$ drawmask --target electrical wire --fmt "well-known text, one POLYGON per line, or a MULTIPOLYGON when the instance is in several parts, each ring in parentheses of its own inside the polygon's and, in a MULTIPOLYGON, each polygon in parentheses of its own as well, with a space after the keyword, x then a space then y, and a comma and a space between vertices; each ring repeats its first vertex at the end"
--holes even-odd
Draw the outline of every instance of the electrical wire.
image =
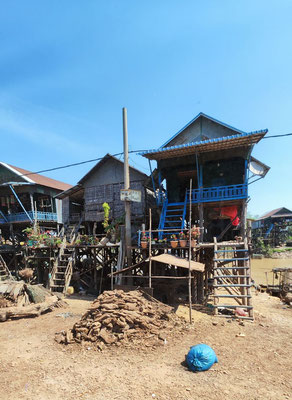
MULTIPOLYGON (((98 158, 92 159, 80 162, 69 164, 62 166, 55 167, 34 172, 30 172, 25 174, 19 175, 19 177, 23 177, 31 175, 44 173, 72 167, 81 165, 93 162, 102 160, 104 157, 100 157, 98 158)), ((264 137, 261 139, 266 139, 282 137, 292 136, 292 133, 288 133, 286 134, 276 135, 264 137)), ((133 150, 128 152, 131 153, 137 153, 142 152, 147 150, 133 150)), ((120 152, 112 155, 116 157, 123 155, 123 152, 120 152)))
MULTIPOLYGON (((98 158, 84 161, 75 163, 69 164, 62 166, 52 168, 38 171, 34 172, 30 172, 25 174, 19 175, 19 177, 27 176, 47 172, 53 171, 61 169, 69 168, 70 167, 77 166, 92 162, 101 160, 105 157, 104 156, 98 158)), ((145 151, 147 150, 132 150, 134 151, 129 151, 129 153, 136 153, 145 151)), ((112 156, 116 157, 124 154, 121 152, 119 153, 113 154, 112 156)))
POLYGON ((292 136, 292 133, 288 133, 286 134, 276 135, 264 137, 261 139, 265 139, 274 138, 281 137, 292 136))

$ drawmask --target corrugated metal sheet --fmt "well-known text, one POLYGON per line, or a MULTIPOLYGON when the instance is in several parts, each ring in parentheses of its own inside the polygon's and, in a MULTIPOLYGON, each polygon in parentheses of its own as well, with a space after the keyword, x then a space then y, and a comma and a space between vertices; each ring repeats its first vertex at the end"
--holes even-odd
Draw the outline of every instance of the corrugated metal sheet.
POLYGON ((62 191, 67 190, 73 186, 63 182, 52 179, 39 174, 32 173, 32 172, 24 169, 1 162, 2 165, 8 168, 12 171, 19 174, 21 177, 23 174, 23 178, 28 182, 33 183, 62 191))
POLYGON ((155 160, 175 157, 179 157, 188 155, 198 153, 222 150, 234 148, 236 147, 247 146, 257 143, 267 132, 267 130, 239 134, 226 137, 215 138, 197 142, 188 143, 186 144, 150 150, 139 154, 149 159, 155 159, 155 160))
POLYGON ((280 208, 275 209, 265 214, 259 218, 257 219, 259 220, 263 220, 270 217, 275 217, 275 218, 287 216, 292 216, 292 211, 284 207, 280 207, 280 208), (281 214, 276 214, 280 212, 278 211, 282 211, 281 214))
MULTIPOLYGON (((189 269, 189 260, 185 259, 169 254, 160 254, 160 255, 152 257, 152 260, 166 264, 175 266, 187 269, 189 269)), ((195 261, 191 261, 191 271, 196 271, 203 272, 205 268, 205 265, 201 263, 195 261)))

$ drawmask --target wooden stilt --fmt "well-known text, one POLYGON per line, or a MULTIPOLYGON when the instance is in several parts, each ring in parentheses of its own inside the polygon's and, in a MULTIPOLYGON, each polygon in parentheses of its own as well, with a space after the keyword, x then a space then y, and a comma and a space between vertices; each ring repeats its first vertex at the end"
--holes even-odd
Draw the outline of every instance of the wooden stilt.
POLYGON ((203 242, 204 230, 204 226, 203 205, 201 202, 199 205, 199 221, 200 231, 200 235, 199 240, 201 244, 203 242))
MULTIPOLYGON (((218 290, 216 286, 214 288, 214 306, 215 306, 214 310, 214 314, 217 315, 218 315, 218 307, 217 309, 218 301, 218 297, 216 297, 217 293, 218 290)), ((217 252, 218 248, 217 243, 217 239, 218 238, 214 237, 214 268, 217 268, 217 263, 216 258, 217 260, 217 252)))
POLYGON ((152 288, 152 281, 151 276, 152 270, 151 272, 152 264, 152 242, 152 215, 151 208, 149 208, 149 288, 152 288))

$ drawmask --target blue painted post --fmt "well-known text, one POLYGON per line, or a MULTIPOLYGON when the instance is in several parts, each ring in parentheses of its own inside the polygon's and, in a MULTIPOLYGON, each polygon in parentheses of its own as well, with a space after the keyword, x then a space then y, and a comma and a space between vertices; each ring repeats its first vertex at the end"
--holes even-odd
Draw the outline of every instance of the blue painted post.
POLYGON ((23 205, 16 193, 12 185, 10 184, 9 186, 12 192, 22 208, 30 221, 31 221, 32 224, 33 222, 33 221, 23 205))
POLYGON ((139 230, 138 233, 138 247, 140 247, 141 239, 141 230, 139 230))
POLYGON ((156 201, 156 204, 159 205, 159 201, 157 197, 156 189, 154 180, 153 173, 151 165, 150 159, 148 159, 149 165, 151 176, 153 188, 156 201))
POLYGON ((0 213, 3 218, 5 222, 9 222, 8 221, 6 217, 0 209, 0 213))
POLYGON ((158 178, 159 190, 158 197, 159 195, 158 200, 158 206, 160 206, 162 202, 162 198, 161 183, 162 185, 161 176, 161 172, 159 168, 158 173, 158 178))

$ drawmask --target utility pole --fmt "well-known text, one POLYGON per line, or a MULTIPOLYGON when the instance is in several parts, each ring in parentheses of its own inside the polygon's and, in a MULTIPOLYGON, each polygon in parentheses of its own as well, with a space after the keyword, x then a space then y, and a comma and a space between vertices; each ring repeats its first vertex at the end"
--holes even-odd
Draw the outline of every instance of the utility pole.
MULTIPOLYGON (((128 140, 127 117, 127 109, 123 107, 123 135, 124 157, 124 189, 126 190, 130 189, 129 163, 128 160, 128 140)), ((128 266, 132 265, 131 248, 131 202, 126 200, 125 203, 125 245, 127 261, 128 266)))

